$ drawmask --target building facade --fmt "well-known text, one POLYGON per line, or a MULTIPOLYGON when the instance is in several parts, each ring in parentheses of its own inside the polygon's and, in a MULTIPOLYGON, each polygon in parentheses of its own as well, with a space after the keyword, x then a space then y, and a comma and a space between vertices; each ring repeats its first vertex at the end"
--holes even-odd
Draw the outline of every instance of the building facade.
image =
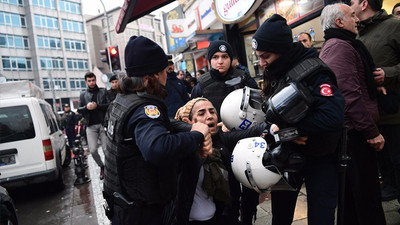
MULTIPOLYGON (((117 7, 108 11, 107 10, 108 23, 110 27, 107 30, 107 22, 103 13, 86 20, 86 24, 88 33, 88 45, 91 50, 90 55, 92 68, 98 68, 103 74, 111 72, 108 64, 101 61, 102 56, 99 51, 105 49, 109 44, 112 46, 118 46, 121 65, 121 70, 124 71, 125 69, 124 53, 126 45, 130 37, 135 35, 138 36, 144 36, 152 40, 158 44, 164 49, 166 49, 164 39, 164 33, 162 28, 160 19, 158 19, 153 15, 146 15, 128 24, 124 32, 119 34, 115 33, 115 29, 121 9, 121 7, 117 7), (110 40, 108 43, 108 34, 109 32, 110 40)), ((102 82, 107 83, 105 78, 102 82)))
POLYGON ((80 91, 86 88, 83 76, 86 72, 91 70, 90 65, 89 51, 87 43, 84 17, 82 13, 81 0, 0 0, 0 51, 1 59, 0 70, 2 81, 7 81, 30 80, 44 90, 45 94, 45 99, 50 103, 56 102, 57 111, 62 111, 62 104, 69 103, 75 108, 77 107, 80 91))

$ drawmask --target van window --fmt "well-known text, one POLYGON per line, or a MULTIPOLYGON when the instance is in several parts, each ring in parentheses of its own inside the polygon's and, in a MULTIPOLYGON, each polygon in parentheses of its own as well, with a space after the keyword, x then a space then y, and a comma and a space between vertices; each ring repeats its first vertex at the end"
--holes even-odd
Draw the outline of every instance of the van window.
POLYGON ((4 143, 8 142, 17 141, 34 138, 35 136, 35 132, 31 115, 28 106, 24 105, 20 106, 5 107, 0 108, 0 143, 4 143))
POLYGON ((40 104, 41 108, 41 109, 43 113, 44 114, 48 129, 49 133, 49 134, 53 134, 54 132, 58 131, 58 127, 54 113, 52 111, 50 106, 44 104, 40 104))

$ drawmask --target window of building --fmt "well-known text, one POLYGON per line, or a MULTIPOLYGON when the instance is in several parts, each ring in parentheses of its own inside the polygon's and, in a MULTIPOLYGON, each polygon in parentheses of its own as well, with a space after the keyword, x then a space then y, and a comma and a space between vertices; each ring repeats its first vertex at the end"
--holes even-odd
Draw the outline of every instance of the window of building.
POLYGON ((26 25, 25 16, 13 13, 6 12, 0 11, 0 25, 3 25, 17 27, 21 27, 26 28, 26 25))
POLYGON ((34 14, 35 23, 36 27, 51 29, 59 29, 58 25, 58 21, 56 17, 52 17, 41 15, 34 14))
POLYGON ((63 31, 68 31, 73 32, 82 33, 84 32, 83 27, 83 23, 81 22, 70 20, 62 19, 62 27, 63 31))
MULTIPOLYGON (((108 16, 108 21, 110 26, 112 26, 113 22, 113 17, 112 16, 108 16)), ((107 24, 105 19, 104 18, 100 21, 102 21, 102 28, 107 28, 107 24)))
POLYGON ((60 11, 66 12, 68 13, 81 14, 81 7, 79 3, 67 1, 65 0, 60 0, 59 3, 60 7, 60 11))
POLYGON ((23 0, 0 0, 1 3, 10 4, 12 5, 23 6, 23 0))
POLYGON ((6 34, 0 33, 0 47, 9 48, 28 49, 29 49, 28 38, 29 37, 25 36, 6 34))
POLYGON ((18 57, 2 56, 3 69, 6 71, 32 71, 31 58, 22 57, 18 57))
POLYGON ((86 51, 86 45, 85 41, 81 40, 65 39, 64 41, 65 45, 65 49, 71 51, 86 51))
POLYGON ((31 82, 34 83, 34 79, 11 79, 7 78, 7 80, 6 78, 7 82, 16 81, 25 81, 26 80, 31 82))
POLYGON ((53 0, 32 0, 32 4, 35 6, 42 7, 42 8, 55 9, 55 1, 53 0))
POLYGON ((86 85, 85 80, 84 78, 70 78, 70 84, 71 90, 82 90, 86 89, 86 85))
POLYGON ((61 49, 61 40, 60 38, 45 36, 38 36, 37 41, 38 39, 38 44, 39 48, 44 49, 53 49, 57 50, 61 49))
POLYGON ((68 70, 73 71, 87 71, 88 69, 88 60, 82 59, 76 59, 68 58, 67 61, 68 70))
POLYGON ((154 40, 154 33, 153 32, 145 31, 142 30, 141 33, 142 36, 149 38, 149 39, 154 40))
POLYGON ((64 68, 63 64, 63 60, 62 58, 52 57, 40 57, 40 61, 41 69, 44 70, 63 70, 64 68))
POLYGON ((103 34, 105 42, 108 42, 108 37, 107 33, 105 33, 103 34))
MULTIPOLYGON (((65 91, 67 90, 66 83, 66 78, 53 78, 54 90, 57 91, 65 91)), ((45 91, 50 91, 51 89, 51 85, 50 87, 51 82, 49 81, 52 79, 48 78, 43 78, 43 86, 45 91)))

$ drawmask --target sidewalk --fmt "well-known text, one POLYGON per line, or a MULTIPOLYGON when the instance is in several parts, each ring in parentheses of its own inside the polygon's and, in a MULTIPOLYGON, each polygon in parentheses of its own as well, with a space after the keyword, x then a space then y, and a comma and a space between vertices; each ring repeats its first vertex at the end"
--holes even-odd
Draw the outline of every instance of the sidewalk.
MULTIPOLYGON (((300 191, 297 201, 294 218, 293 225, 307 225, 307 202, 306 191, 304 187, 300 191)), ((396 199, 391 201, 383 202, 382 205, 385 213, 386 221, 387 225, 400 225, 400 214, 398 211, 400 205, 396 199)), ((266 198, 264 202, 259 205, 257 211, 257 219, 255 225, 271 225, 271 216, 272 218, 270 199, 266 198)))

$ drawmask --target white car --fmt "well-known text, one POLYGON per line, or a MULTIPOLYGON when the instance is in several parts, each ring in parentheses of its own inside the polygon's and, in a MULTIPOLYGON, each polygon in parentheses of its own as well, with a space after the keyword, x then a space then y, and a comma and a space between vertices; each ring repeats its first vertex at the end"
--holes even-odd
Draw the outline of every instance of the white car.
MULTIPOLYGON (((50 104, 40 98, 34 97, 12 97, 0 94, 0 184, 7 187, 8 185, 18 186, 49 181, 53 181, 59 188, 64 188, 62 172, 62 167, 68 166, 71 160, 71 154, 66 148, 66 142, 63 133, 60 129, 55 115, 50 104)), ((3 84, 0 85, 1 90, 3 84)))

